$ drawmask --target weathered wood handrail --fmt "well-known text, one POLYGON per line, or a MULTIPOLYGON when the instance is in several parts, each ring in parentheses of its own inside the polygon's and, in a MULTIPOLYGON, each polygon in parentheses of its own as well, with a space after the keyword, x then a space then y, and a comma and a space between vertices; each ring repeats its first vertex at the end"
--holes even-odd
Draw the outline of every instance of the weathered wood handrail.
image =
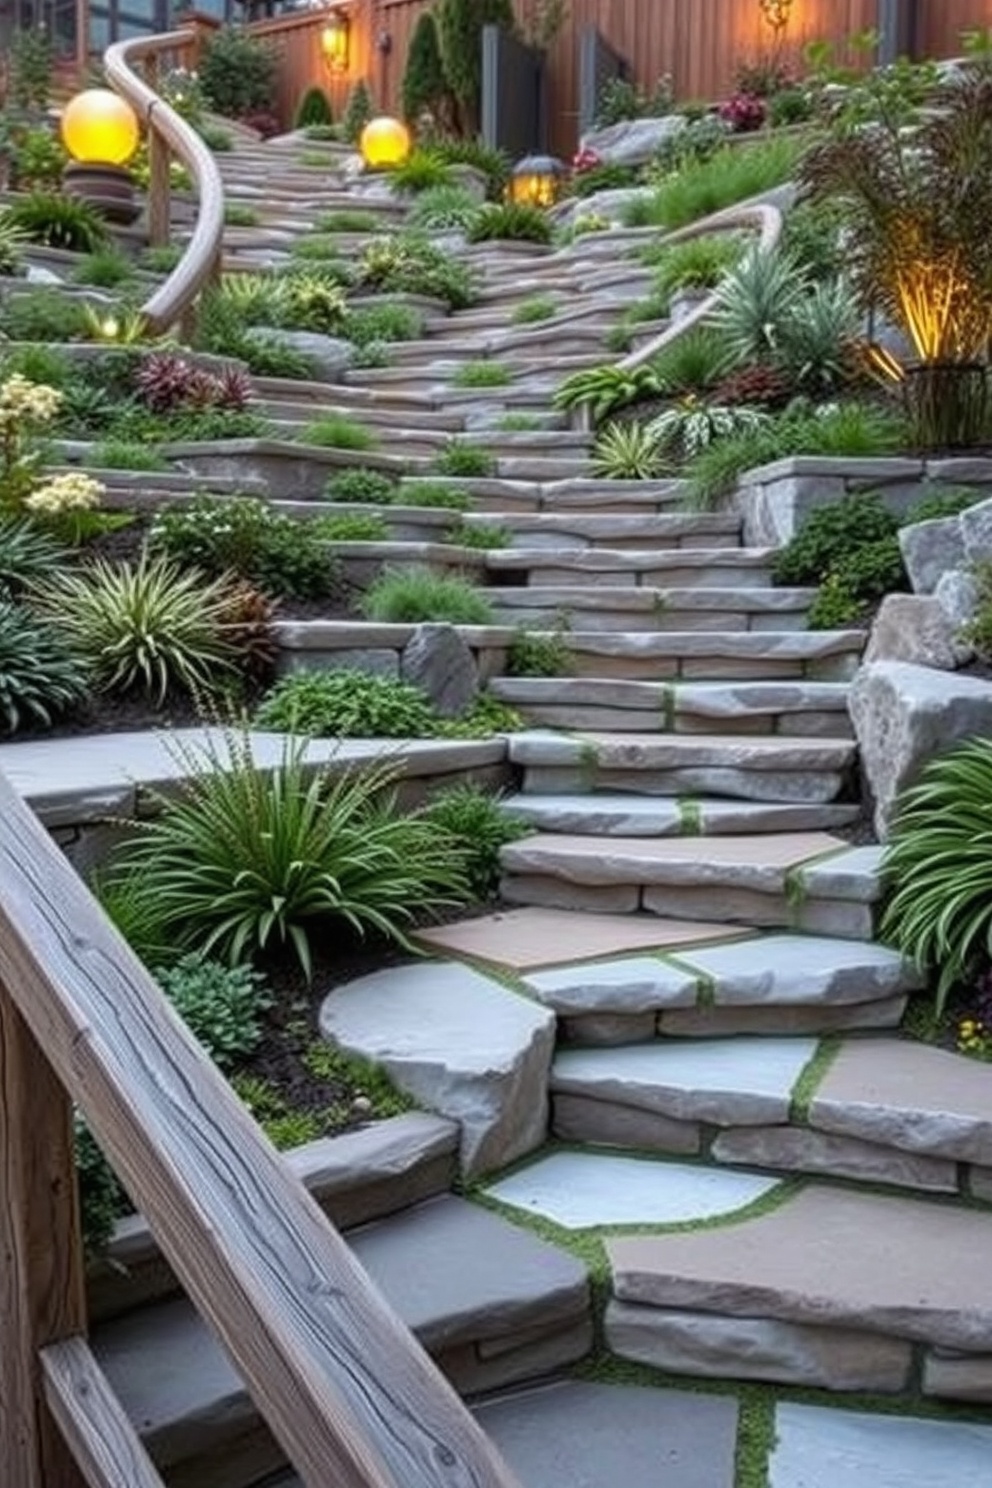
MULTIPOLYGON (((0 775, 0 1168, 5 1188, 0 1205, 0 1483, 16 1488, 75 1488, 87 1481, 58 1454, 65 1445, 45 1402, 60 1364, 64 1396, 67 1355, 40 1350, 84 1333, 78 1228, 67 1105, 59 1111, 59 1087, 78 1106, 138 1208, 144 1213, 170 1266, 239 1371, 267 1424, 307 1488, 515 1488, 516 1481, 456 1394, 375 1289, 344 1243, 261 1132, 26 805, 0 775)), ((82 1407, 72 1415, 73 1430, 93 1446, 94 1430, 82 1407)), ((85 1354, 74 1351, 77 1378, 93 1379, 85 1354)))
POLYGON ((159 335, 178 323, 191 309, 199 295, 218 271, 224 225, 224 198, 221 177, 213 155, 198 133, 158 94, 131 69, 134 62, 154 62, 196 39, 193 32, 178 31, 115 43, 105 52, 104 65, 108 84, 127 99, 149 131, 151 143, 159 146, 158 154, 165 171, 156 171, 153 148, 153 175, 149 206, 152 216, 161 211, 163 194, 168 192, 168 151, 173 152, 190 173, 197 193, 199 208, 194 229, 182 258, 167 279, 140 308, 150 332, 159 335))

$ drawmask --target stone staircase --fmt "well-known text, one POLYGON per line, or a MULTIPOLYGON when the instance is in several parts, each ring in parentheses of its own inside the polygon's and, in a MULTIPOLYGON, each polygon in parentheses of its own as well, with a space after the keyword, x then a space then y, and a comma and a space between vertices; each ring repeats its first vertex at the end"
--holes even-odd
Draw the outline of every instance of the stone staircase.
MULTIPOLYGON (((849 840, 858 822, 857 759, 845 702, 864 639, 860 631, 807 631, 808 591, 772 587, 769 551, 744 547, 735 515, 687 513, 677 482, 607 482, 590 476, 587 437, 567 428, 549 396, 567 370, 605 361, 609 326, 647 277, 627 254, 646 234, 616 231, 552 252, 505 244, 467 252, 485 281, 480 306, 448 317, 430 309, 421 340, 400 346, 389 369, 346 372, 338 385, 255 379, 255 404, 278 425, 270 459, 188 448, 174 477, 142 478, 143 502, 184 499, 205 479, 218 491, 260 490, 287 512, 311 514, 330 467, 362 462, 417 476, 452 435, 493 451, 497 476, 452 482, 472 496, 464 521, 504 527, 510 545, 494 552, 442 550, 454 513, 401 503, 382 508, 388 542, 344 545, 345 560, 467 565, 493 601, 497 653, 520 626, 557 638, 568 664, 559 677, 490 676, 487 687, 530 725, 506 742, 516 786, 502 803, 529 831, 503 850, 502 904, 495 912, 420 934, 427 959, 334 991, 321 1017, 328 1038, 378 1061, 429 1110, 299 1151, 290 1159, 403 1317, 475 1408, 529 1488, 657 1488, 662 1461, 666 1488, 757 1488, 739 1469, 751 1450, 768 1457, 771 1488, 915 1488, 919 1464, 933 1464, 927 1488, 992 1487, 990 1434, 979 1412, 992 1401, 992 1317, 983 1267, 992 1244, 992 1070, 897 1035, 916 973, 873 939, 880 849, 849 840), (372 457, 310 450, 290 441, 314 415, 335 409, 368 424, 379 441, 372 457), (858 1398, 842 1410, 787 1398, 795 1386, 899 1399, 899 1420, 858 1398), (512 374, 504 387, 453 387, 459 365, 497 357, 512 374), (513 309, 533 293, 560 295, 561 310, 540 328, 513 325, 513 309), (923 1419, 948 1399, 976 1410, 978 1423, 923 1419), (710 1379, 773 1385, 770 1394, 705 1393, 710 1379), (524 411, 539 421, 535 430, 500 429, 500 418, 524 411)), ((172 1485, 294 1488, 242 1385, 165 1275, 141 1219, 122 1227, 110 1259, 129 1273, 93 1278, 94 1346, 172 1485)), ((231 199, 258 208, 260 227, 228 231, 228 268, 279 267, 322 211, 362 208, 392 227, 402 215, 395 202, 345 185, 330 147, 326 172, 294 162, 300 143, 243 144, 221 161, 231 199)), ((293 621, 294 645, 346 660, 402 627, 293 621)), ((108 471, 112 492, 135 484, 108 471)), ((365 236, 341 234, 347 255, 365 236)))

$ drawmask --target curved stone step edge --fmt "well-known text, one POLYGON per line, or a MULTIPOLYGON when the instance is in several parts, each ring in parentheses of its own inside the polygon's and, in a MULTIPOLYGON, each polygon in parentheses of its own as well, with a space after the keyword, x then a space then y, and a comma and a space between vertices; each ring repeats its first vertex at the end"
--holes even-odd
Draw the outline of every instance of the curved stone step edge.
POLYGON ((855 823, 862 809, 856 804, 777 804, 691 796, 673 798, 597 793, 569 796, 511 794, 499 798, 499 811, 525 823, 534 831, 607 836, 700 836, 803 831, 831 831, 855 823))

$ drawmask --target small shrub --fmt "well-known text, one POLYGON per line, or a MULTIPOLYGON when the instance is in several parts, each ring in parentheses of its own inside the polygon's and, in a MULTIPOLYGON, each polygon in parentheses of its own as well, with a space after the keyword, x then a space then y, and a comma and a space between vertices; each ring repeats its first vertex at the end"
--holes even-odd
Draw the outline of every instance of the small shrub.
POLYGON ((732 362, 726 344, 711 327, 695 327, 679 337, 655 356, 650 364, 650 369, 660 390, 672 396, 708 392, 730 369, 732 362))
POLYGON ((243 203, 231 201, 225 201, 224 208, 224 224, 229 227, 242 227, 249 228, 258 226, 261 220, 260 213, 254 208, 243 203))
POLYGON ((413 195, 436 188, 450 186, 452 182, 450 167, 429 149, 414 149, 403 163, 390 169, 388 175, 390 186, 399 193, 413 195))
POLYGON ((465 548, 482 551, 493 551, 505 549, 512 543, 512 534, 508 528, 494 524, 472 523, 462 522, 448 529, 444 534, 443 541, 465 548))
POLYGON ((504 365, 495 361, 480 360, 464 363, 455 373, 451 379, 452 386, 468 389, 477 388, 504 387, 512 381, 512 371, 504 365))
POLYGON ((464 579, 455 576, 437 575, 428 569, 412 566, 401 570, 387 570, 379 575, 363 596, 362 612, 368 619, 384 623, 446 622, 457 625, 488 625, 493 623, 492 605, 484 593, 464 579))
POLYGON ((454 137, 435 141, 432 147, 436 155, 450 164, 460 164, 469 166, 486 178, 487 196, 492 200, 501 200, 510 176, 512 161, 504 151, 487 145, 477 138, 465 137, 454 137))
POLYGON ((357 283, 368 290, 386 293, 406 293, 422 295, 442 301, 453 310, 469 308, 476 296, 475 279, 469 266, 427 239, 410 235, 380 239, 368 243, 360 256, 356 268, 357 283))
POLYGON ((235 343, 236 350, 228 349, 230 354, 234 354, 247 363, 250 372, 255 376, 307 381, 316 379, 318 370, 316 360, 273 335, 252 337, 235 343))
POLYGON ((356 144, 366 124, 370 122, 374 113, 374 107, 368 85, 364 80, 359 80, 352 88, 348 96, 341 122, 341 128, 344 139, 350 143, 356 144))
POLYGON ((357 209, 336 209, 318 215, 314 223, 315 232, 328 235, 339 234, 372 234, 381 230, 383 220, 373 212, 357 209))
POLYGON ((133 280, 135 271, 132 260, 115 245, 108 244, 87 255, 73 272, 73 280, 78 284, 110 289, 133 280))
POLYGON ((479 243, 493 241, 526 241, 541 244, 550 244, 553 236, 553 226, 545 212, 529 204, 508 202, 500 204, 491 202, 482 207, 467 228, 467 235, 469 243, 479 243))
POLYGON ((512 411, 499 416, 495 427, 502 432, 536 432, 548 427, 539 415, 514 412, 512 411))
POLYGON ((465 479, 493 477, 496 473, 497 467, 496 457, 489 451, 474 445, 452 438, 434 460, 433 469, 439 475, 465 479))
POLYGON ((86 332, 86 317, 82 304, 48 288, 40 288, 9 296, 0 303, 0 330, 11 340, 25 342, 65 342, 81 338, 86 332))
POLYGON ((385 519, 375 512, 362 513, 345 513, 335 516, 325 516, 312 519, 310 525, 321 540, 335 542, 387 542, 390 536, 390 528, 385 519))
POLYGON ((113 1235, 117 1219, 131 1209, 128 1200, 108 1161, 84 1122, 77 1115, 74 1127, 74 1145, 76 1174, 79 1196, 81 1227, 84 1250, 87 1257, 98 1257, 105 1251, 113 1235))
POLYGON ((899 523, 876 495, 865 494, 847 497, 814 510, 806 518, 791 541, 774 556, 773 576, 775 583, 789 585, 820 584, 838 561, 854 553, 864 545, 879 543, 895 537, 899 523))
POLYGON ((199 84, 208 106, 218 113, 240 119, 269 109, 275 82, 276 60, 273 50, 241 28, 225 26, 208 38, 200 62, 198 74, 199 84))
POLYGON ((550 295, 534 295, 520 302, 515 308, 511 317, 512 323, 518 325, 527 325, 539 323, 553 318, 558 311, 558 305, 556 299, 550 295))
POLYGON ((429 10, 421 14, 413 31, 401 84, 401 102, 403 117, 413 125, 425 110, 433 114, 444 107, 448 100, 448 85, 442 59, 435 15, 429 10))
POLYGON ((647 432, 656 437, 661 451, 690 459, 715 441, 759 429, 770 418, 767 413, 750 406, 731 406, 708 403, 689 395, 666 409, 647 424, 647 432))
POLYGON ((515 631, 509 648, 507 660, 507 675, 515 677, 551 678, 569 675, 573 670, 572 656, 567 640, 567 628, 563 623, 550 632, 536 632, 522 627, 515 631))
POLYGON ((482 902, 496 895, 500 877, 500 851, 503 846, 530 832, 529 826, 500 808, 499 800, 474 784, 459 784, 440 792, 425 809, 424 816, 461 845, 465 855, 466 872, 473 896, 482 902))
POLYGON ((217 1065, 227 1070, 254 1052, 261 1041, 263 1033, 262 1016, 273 1000, 261 975, 245 966, 229 966, 191 951, 170 966, 157 968, 154 974, 167 998, 217 1065))
POLYGON ((108 242, 108 228, 98 210, 89 203, 78 198, 53 193, 35 192, 5 208, 5 222, 19 228, 31 242, 74 252, 90 254, 108 242))
POLYGON ((385 302, 378 305, 348 309, 343 317, 341 327, 341 334, 356 345, 363 348, 371 345, 416 340, 423 332, 423 314, 414 307, 400 303, 385 302))
POLYGON ((726 233, 715 233, 668 247, 656 262, 654 277, 655 288, 663 297, 681 289, 710 289, 716 286, 727 272, 733 268, 741 256, 742 247, 739 237, 726 233))
POLYGON ((260 499, 243 497, 217 498, 200 496, 187 503, 163 509, 155 514, 149 533, 149 547, 160 550, 185 567, 193 567, 214 579, 232 573, 270 594, 298 598, 320 598, 333 590, 337 577, 336 569, 314 525, 276 511, 260 499))
POLYGON ((561 383, 553 397, 553 408, 568 411, 587 404, 594 423, 598 423, 611 413, 647 398, 656 398, 663 390, 663 385, 653 367, 643 364, 627 369, 609 365, 580 370, 572 374, 561 383))
POLYGON ((249 735, 231 736, 178 754, 182 779, 168 794, 152 797, 158 811, 115 856, 107 875, 123 873, 143 878, 174 943, 237 966, 284 945, 294 952, 307 978, 311 975, 310 928, 337 924, 361 935, 372 932, 405 944, 404 928, 414 916, 465 900, 468 892, 461 856, 456 846, 431 823, 397 812, 394 793, 400 767, 388 763, 332 774, 307 765, 303 743, 289 740, 276 766, 263 766, 256 760, 249 735))
POLYGON ((234 147, 234 140, 232 134, 222 127, 202 120, 195 127, 205 145, 214 153, 230 153, 234 147))
POLYGON ((0 512, 0 601, 16 596, 30 585, 55 573, 65 561, 65 551, 59 542, 42 526, 22 516, 0 512))
POLYGON ((107 439, 94 445, 85 458, 85 464, 91 468, 102 469, 114 469, 138 472, 164 472, 171 468, 168 461, 158 454, 152 446, 133 441, 107 439))
POLYGON ((143 558, 138 562, 115 565, 99 560, 53 577, 35 591, 35 601, 45 619, 91 667, 96 685, 112 692, 142 691, 160 704, 176 689, 207 697, 233 676, 231 648, 221 632, 226 587, 223 582, 205 583, 195 570, 184 572, 167 560, 143 558))
POLYGON ((467 491, 444 480, 406 480, 397 489, 395 500, 404 506, 433 508, 454 511, 466 511, 471 505, 472 498, 467 491))
POLYGON ((393 678, 348 668, 331 670, 300 671, 281 679, 262 701, 252 721, 255 728, 311 737, 367 738, 426 738, 435 735, 438 718, 426 695, 420 689, 393 678))
POLYGON ((26 608, 0 596, 0 734, 11 735, 26 727, 50 727, 55 719, 84 701, 87 693, 87 675, 85 665, 74 656, 58 631, 40 620, 26 608))
POLYGON ((803 147, 789 136, 772 136, 761 143, 722 148, 704 159, 667 178, 656 190, 652 199, 637 204, 627 212, 628 225, 661 227, 673 230, 783 184, 793 173, 803 147))
POLYGON ((379 441, 369 428, 344 415, 325 414, 305 425, 296 437, 300 443, 318 447, 358 451, 367 451, 373 449, 379 441))
POLYGON ((469 228, 479 213, 479 204, 475 195, 468 189, 457 184, 447 184, 427 188, 421 191, 409 212, 408 221, 413 228, 428 233, 440 233, 464 231, 469 228))
POLYGON ((992 858, 988 851, 992 794, 992 744, 985 738, 973 738, 926 762, 918 782, 899 798, 883 860, 883 875, 888 894, 881 922, 881 938, 936 977, 935 1001, 940 1014, 954 985, 986 974, 992 957, 992 858))
POLYGON ((172 272, 182 257, 185 250, 178 245, 170 243, 143 248, 140 259, 141 266, 153 273, 160 274, 168 274, 172 272))
POLYGON ((380 471, 357 466, 336 472, 328 478, 323 493, 324 499, 337 502, 384 505, 392 504, 397 498, 397 486, 394 478, 380 471))
POLYGON ((293 124, 294 130, 301 130, 314 126, 325 126, 333 123, 333 113, 327 96, 322 88, 311 85, 301 97, 296 109, 293 124))

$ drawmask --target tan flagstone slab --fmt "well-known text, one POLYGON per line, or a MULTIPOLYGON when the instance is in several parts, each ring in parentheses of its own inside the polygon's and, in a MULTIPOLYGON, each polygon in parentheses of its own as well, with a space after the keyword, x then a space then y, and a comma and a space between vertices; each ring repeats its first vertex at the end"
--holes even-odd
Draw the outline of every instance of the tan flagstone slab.
POLYGON ((837 1326, 852 1326, 968 1351, 992 1351, 992 1296, 981 1284, 992 1249, 992 1214, 934 1203, 811 1184, 768 1213, 708 1230, 606 1240, 617 1298, 646 1305, 837 1326))
POLYGON ((518 970, 587 961, 631 951, 655 949, 660 950, 738 938, 749 933, 741 927, 700 921, 692 923, 656 917, 583 913, 528 907, 418 931, 413 939, 433 951, 474 958, 518 970))
POLYGON ((992 1164, 992 1066, 932 1046, 894 1038, 867 1042, 853 1040, 843 1045, 819 1087, 810 1109, 810 1124, 819 1129, 912 1152, 986 1165, 992 1164))

